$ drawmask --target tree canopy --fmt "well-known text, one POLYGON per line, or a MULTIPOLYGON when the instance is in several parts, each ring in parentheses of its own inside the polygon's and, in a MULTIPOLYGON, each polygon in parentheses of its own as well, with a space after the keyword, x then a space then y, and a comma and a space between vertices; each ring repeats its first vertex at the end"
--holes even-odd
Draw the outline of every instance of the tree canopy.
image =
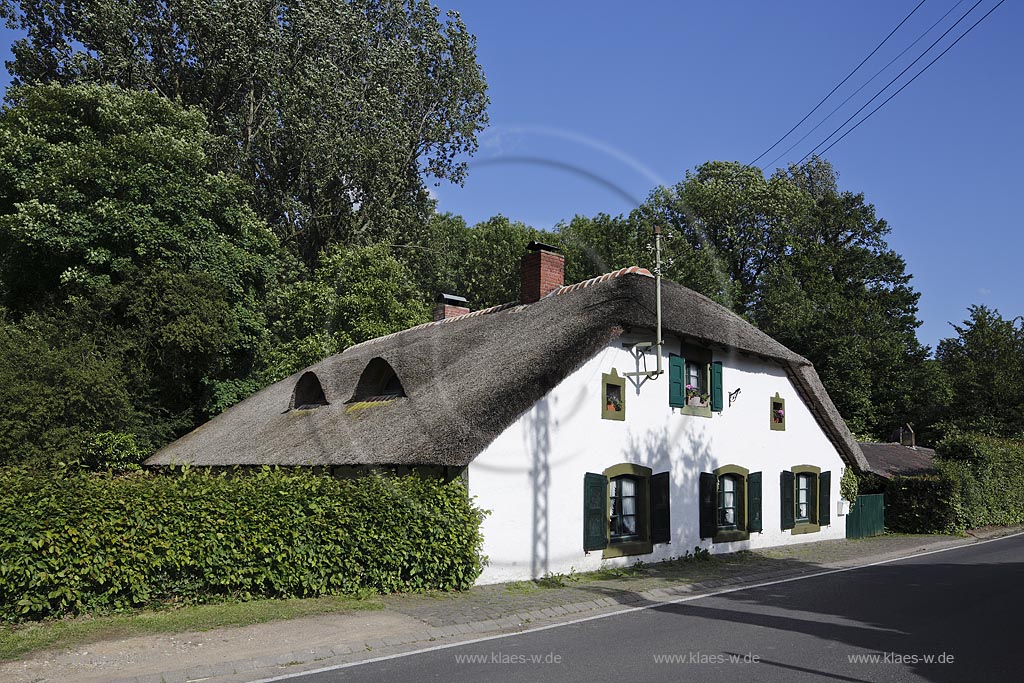
POLYGON ((282 241, 295 245, 311 265, 329 244, 366 244, 389 239, 404 222, 426 220, 430 207, 423 177, 461 182, 467 170, 464 155, 477 149, 476 135, 486 124, 486 84, 475 54, 475 40, 454 11, 445 18, 426 0, 367 0, 290 3, 273 0, 210 3, 198 0, 151 0, 125 3, 106 0, 5 0, 0 7, 10 25, 27 31, 27 37, 14 43, 10 69, 16 83, 93 83, 154 92, 205 112, 213 132, 225 138, 216 159, 253 185, 256 210, 274 227, 282 241))
MULTIPOLYGON (((108 86, 43 86, 12 89, 0 118, 0 301, 6 312, 2 384, 15 404, 26 438, 48 445, 61 430, 134 432, 146 446, 157 445, 253 391, 250 375, 268 338, 264 301, 276 285, 287 261, 272 230, 249 208, 249 188, 237 178, 215 170, 209 154, 219 141, 208 132, 202 113, 185 109, 153 93, 131 92, 108 86), (70 410, 75 392, 81 390, 80 409, 70 410), (68 389, 52 401, 54 386, 68 389), (47 420, 32 416, 49 410, 47 420)), ((77 439, 65 440, 70 453, 81 448, 77 439)), ((23 457, 7 452, 0 459, 23 457)))
POLYGON ((947 426, 963 430, 981 431, 998 436, 1024 438, 1024 324, 1019 316, 1011 320, 1004 319, 997 310, 978 305, 969 308, 969 318, 960 325, 952 325, 958 336, 941 340, 935 354, 948 385, 950 397, 941 415, 947 426))

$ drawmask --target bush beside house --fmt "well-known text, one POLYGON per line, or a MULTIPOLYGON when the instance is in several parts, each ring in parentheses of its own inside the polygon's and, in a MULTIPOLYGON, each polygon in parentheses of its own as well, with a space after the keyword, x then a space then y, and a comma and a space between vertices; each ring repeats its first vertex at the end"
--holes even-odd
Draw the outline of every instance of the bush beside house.
POLYGON ((375 475, 344 481, 306 471, 265 469, 239 476, 192 471, 157 474, 142 472, 121 478, 74 471, 34 474, 20 468, 0 469, 0 557, 0 619, 9 622, 97 610, 129 608, 173 602, 201 602, 229 598, 284 597, 469 588, 482 569, 480 523, 484 514, 472 503, 460 479, 449 483, 412 476, 387 478, 375 475))
POLYGON ((912 533, 942 532, 959 533, 967 529, 990 525, 1012 525, 1024 523, 1024 442, 970 433, 955 433, 943 440, 937 447, 937 473, 905 477, 894 477, 886 487, 886 526, 891 530, 912 533))

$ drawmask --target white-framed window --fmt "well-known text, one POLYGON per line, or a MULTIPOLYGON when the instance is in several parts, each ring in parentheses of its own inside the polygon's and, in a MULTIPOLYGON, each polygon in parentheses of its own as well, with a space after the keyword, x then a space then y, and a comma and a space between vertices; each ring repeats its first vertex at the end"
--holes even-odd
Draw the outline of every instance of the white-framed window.
POLYGON ((611 543, 618 543, 640 539, 640 534, 638 510, 638 481, 636 477, 629 475, 623 475, 609 479, 609 499, 611 510, 609 521, 609 539, 611 543))
POLYGON ((737 483, 738 475, 734 474, 725 474, 720 477, 718 483, 718 529, 723 530, 737 529, 738 513, 738 507, 742 502, 737 500, 738 487, 737 483))
POLYGON ((816 477, 808 473, 801 473, 796 476, 796 522, 810 522, 812 514, 810 507, 811 501, 810 497, 811 491, 811 487, 815 482, 816 477))

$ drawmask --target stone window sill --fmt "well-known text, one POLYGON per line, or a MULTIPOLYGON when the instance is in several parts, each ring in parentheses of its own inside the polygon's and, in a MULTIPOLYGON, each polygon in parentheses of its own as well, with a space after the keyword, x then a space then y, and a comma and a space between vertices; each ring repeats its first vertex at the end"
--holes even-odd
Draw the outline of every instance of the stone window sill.
POLYGON ((649 554, 653 552, 653 544, 649 541, 631 541, 620 543, 611 543, 602 551, 602 559, 606 559, 625 556, 649 554))

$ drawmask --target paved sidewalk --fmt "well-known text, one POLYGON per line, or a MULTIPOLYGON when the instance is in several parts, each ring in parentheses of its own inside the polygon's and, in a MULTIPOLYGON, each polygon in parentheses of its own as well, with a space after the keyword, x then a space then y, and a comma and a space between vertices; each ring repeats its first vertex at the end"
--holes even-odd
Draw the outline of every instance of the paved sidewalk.
POLYGON ((250 626, 171 635, 145 636, 91 644, 61 652, 41 653, 25 660, 0 665, 0 680, 12 683, 38 683, 72 681, 87 683, 183 683, 202 680, 211 683, 239 683, 517 631, 723 589, 886 560, 1020 532, 1020 528, 978 530, 966 537, 936 536, 887 536, 851 541, 828 541, 717 556, 705 561, 692 559, 583 576, 557 576, 544 581, 476 587, 467 592, 385 596, 383 611, 340 613, 250 626))

